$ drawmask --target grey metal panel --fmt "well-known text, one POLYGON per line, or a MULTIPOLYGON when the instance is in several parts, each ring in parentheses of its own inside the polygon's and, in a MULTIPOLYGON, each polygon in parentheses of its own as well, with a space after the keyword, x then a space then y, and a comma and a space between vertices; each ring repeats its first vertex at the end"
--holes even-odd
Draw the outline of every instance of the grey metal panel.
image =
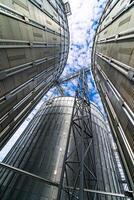
MULTIPOLYGON (((119 101, 117 97, 111 89, 107 82, 104 80, 100 73, 98 73, 98 74, 100 78, 102 87, 106 92, 115 110, 120 123, 121 123, 122 127, 125 132, 125 135, 128 141, 129 141, 129 145, 131 146, 132 151, 134 151, 134 139, 133 137, 134 127, 130 120, 129 119, 127 114, 126 113, 121 101, 119 101)), ((125 155, 126 159, 129 164, 128 166, 130 170, 131 171, 133 175, 132 169, 133 164, 133 160, 130 156, 128 152, 128 149, 125 143, 126 142, 123 138, 121 134, 122 133, 118 133, 118 137, 120 141, 122 148, 123 151, 125 155)))
POLYGON ((108 78, 113 84, 120 94, 124 100, 125 101, 126 101, 132 111, 134 111, 134 91, 133 82, 128 79, 130 78, 127 78, 121 73, 115 69, 108 63, 107 63, 101 59, 97 57, 97 59, 96 59, 98 63, 101 67, 101 68, 106 74, 108 78), (110 75, 113 74, 113 76, 110 75))
MULTIPOLYGON (((39 175, 46 178, 50 180, 59 182, 60 178, 60 173, 61 173, 66 143, 69 131, 72 109, 73 111, 73 105, 74 99, 66 97, 64 98, 55 99, 51 104, 51 102, 46 105, 44 104, 36 116, 35 116, 27 129, 18 141, 9 154, 6 162, 24 169, 39 175), (66 111, 69 106, 70 110, 66 111), (12 157, 15 157, 13 162, 12 157)), ((1 178, 1 183, 9 183, 9 188, 11 187, 14 191, 11 194, 7 187, 6 194, 3 196, 2 190, 0 194, 2 198, 8 198, 9 194, 12 200, 16 194, 16 198, 21 198, 23 199, 28 198, 32 199, 34 194, 38 196, 38 200, 41 194, 42 198, 56 199, 57 193, 57 188, 53 194, 53 187, 48 186, 40 184, 37 182, 33 181, 22 176, 12 176, 11 174, 6 178, 7 171, 3 170, 3 175, 1 178)), ((4 186, 3 189, 4 192, 4 186)))
POLYGON ((130 180, 132 188, 134 188, 133 181, 134 183, 134 177, 133 170, 134 164, 133 162, 134 158, 130 158, 130 155, 134 156, 134 98, 134 64, 133 60, 134 54, 134 34, 134 2, 126 1, 128 0, 123 1, 119 0, 112 8, 110 1, 108 3, 103 14, 98 27, 94 41, 94 45, 92 55, 92 68, 95 78, 97 85, 102 96, 102 99, 108 113, 111 123, 114 128, 119 141, 120 148, 122 149, 123 155, 124 164, 130 180), (121 130, 122 129, 123 133, 127 139, 125 140, 123 137, 122 132, 118 130, 120 125, 121 130), (128 143, 129 148, 128 148, 126 143, 128 143), (110 107, 108 104, 109 101, 110 107), (131 155, 130 150, 132 153, 131 155))
MULTIPOLYGON (((44 91, 48 91, 49 83, 54 83, 55 78, 59 76, 63 69, 65 65, 66 59, 62 60, 59 65, 62 53, 67 59, 67 54, 64 54, 66 50, 68 53, 68 48, 66 49, 65 45, 61 43, 61 38, 69 38, 68 25, 65 26, 67 30, 61 36, 61 25, 64 30, 63 22, 67 24, 67 19, 65 15, 63 4, 59 8, 63 16, 59 16, 59 11, 49 1, 45 1, 24 0, 1 1, 0 7, 1 8, 0 13, 0 97, 2 102, 1 111, 1 132, 4 131, 5 124, 16 124, 14 118, 22 111, 24 107, 20 104, 18 112, 16 109, 16 115, 12 114, 12 106, 18 105, 19 101, 25 98, 28 93, 32 92, 35 99, 39 92, 43 95, 43 90, 37 90, 38 85, 42 83, 42 85, 46 88, 44 91), (7 98, 15 89, 16 91, 15 96, 11 104, 7 98), (31 86, 27 85, 23 90, 16 89, 31 80, 33 79, 31 86), (39 75, 43 72, 44 70, 44 75, 39 75), (50 76, 51 80, 47 81, 50 76), (59 17, 60 19, 62 23, 59 22, 59 17), (38 74, 40 77, 36 78, 38 74), (56 70, 59 68, 61 71, 56 70), (7 119, 4 115, 8 116, 7 119)), ((32 98, 29 97, 29 100, 25 104, 25 108, 31 101, 31 105, 27 110, 27 114, 32 104, 32 98)), ((12 128, 8 127, 8 135, 10 135, 10 129, 12 128)), ((3 138, 0 137, 0 141, 2 141, 4 137, 3 132, 2 132, 3 138)), ((69 46, 69 41, 68 39, 66 45, 69 46)), ((57 1, 56 6, 57 6, 59 1, 57 1)))

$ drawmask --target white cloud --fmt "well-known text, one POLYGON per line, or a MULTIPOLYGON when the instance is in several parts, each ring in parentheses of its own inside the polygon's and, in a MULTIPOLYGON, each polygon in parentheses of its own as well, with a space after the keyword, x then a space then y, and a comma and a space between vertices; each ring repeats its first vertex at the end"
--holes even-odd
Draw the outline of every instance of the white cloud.
POLYGON ((70 73, 72 69, 77 70, 81 69, 79 68, 90 66, 91 62, 91 49, 88 47, 92 47, 93 39, 94 33, 95 35, 95 30, 94 30, 97 23, 96 22, 99 18, 105 4, 106 0, 96 1, 98 0, 69 0, 71 6, 72 14, 72 15, 68 17, 69 22, 70 36, 70 49, 67 64, 63 73, 64 76, 69 73, 70 73))
MULTIPOLYGON (((73 71, 77 71, 84 67, 90 67, 91 63, 91 54, 93 42, 93 38, 95 34, 95 30, 97 26, 99 19, 101 15, 106 2, 106 0, 76 0, 69 0, 71 7, 72 15, 68 17, 69 22, 70 34, 70 49, 66 67, 65 68, 63 72, 62 76, 66 76, 69 74, 71 74, 75 72, 73 71)), ((100 107, 101 111, 103 111, 103 107, 98 94, 95 87, 94 82, 91 75, 88 78, 88 84, 90 96, 93 101, 100 107)), ((66 83, 66 87, 64 84, 64 90, 68 90, 68 88, 72 86, 67 84, 66 83)), ((74 90, 74 88, 71 89, 74 90)))

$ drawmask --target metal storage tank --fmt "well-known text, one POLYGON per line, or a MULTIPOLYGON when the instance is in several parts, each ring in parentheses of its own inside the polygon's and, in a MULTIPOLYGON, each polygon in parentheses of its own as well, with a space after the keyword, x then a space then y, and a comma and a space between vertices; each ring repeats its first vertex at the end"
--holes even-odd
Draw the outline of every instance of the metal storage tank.
POLYGON ((69 31, 66 13, 63 2, 60 0, 6 0, 0 0, 0 148, 11 135, 17 127, 19 123, 23 120, 30 111, 52 85, 62 72, 66 62, 69 48, 69 31))
POLYGON ((120 0, 116 1, 108 1, 102 16, 100 20, 99 24, 94 40, 94 44, 92 54, 92 69, 98 89, 102 98, 102 101, 109 119, 109 121, 121 155, 132 189, 134 190, 134 34, 134 1, 126 0, 120 0))
MULTIPOLYGON (((9 152, 2 162, 13 167, 6 168, 0 164, 0 198, 3 200, 14 200, 18 199, 23 200, 57 200, 58 190, 62 189, 62 194, 60 199, 66 200, 69 199, 66 193, 64 193, 63 188, 60 188, 58 183, 60 182, 64 163, 65 152, 75 147, 71 137, 69 149, 66 149, 70 133, 72 121, 72 116, 75 109, 75 97, 60 97, 52 99, 43 105, 34 117, 26 129, 9 152), (23 170, 33 174, 26 174, 23 170), (16 171, 16 167, 20 169, 20 171, 16 171), (47 183, 43 180, 47 180, 47 183)), ((105 122, 105 118, 95 105, 92 103, 91 108, 93 140, 93 144, 96 173, 97 179, 96 186, 96 190, 115 193, 119 193, 123 192, 114 161, 109 140, 107 124, 105 122)), ((101 194, 91 195, 84 195, 84 199, 110 200, 121 199, 121 197, 118 197, 101 194)), ((70 177, 71 182, 69 184, 72 188, 73 184, 73 175, 68 167, 67 171, 70 177)), ((92 179, 86 178, 88 182, 87 188, 91 189, 93 188, 92 179)), ((88 114, 84 111, 84 117, 91 122, 88 114)), ((79 169, 77 166, 74 169, 77 173, 79 169)), ((71 199, 78 199, 78 197, 76 196, 71 199)), ((90 162, 88 166, 90 170, 90 162)), ((79 125, 79 122, 75 122, 79 125)), ((75 162, 75 155, 74 160, 75 162)))

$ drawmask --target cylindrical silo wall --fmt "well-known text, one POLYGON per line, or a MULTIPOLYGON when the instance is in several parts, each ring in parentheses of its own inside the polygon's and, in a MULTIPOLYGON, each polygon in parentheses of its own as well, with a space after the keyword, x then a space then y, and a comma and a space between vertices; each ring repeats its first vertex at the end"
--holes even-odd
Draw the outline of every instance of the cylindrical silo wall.
MULTIPOLYGON (((41 108, 30 123, 30 124, 26 129, 13 147, 3 161, 3 162, 35 174, 46 179, 50 181, 56 182, 60 182, 60 178, 66 146, 71 120, 73 110, 74 98, 65 97, 56 99, 50 101, 41 108)), ((19 175, 7 170, 8 169, 1 168, 0 179, 0 195, 1 199, 5 200, 10 199, 10 200, 17 199, 39 200, 43 199, 54 200, 57 196, 58 188, 48 185, 28 177, 24 175, 19 175)))
POLYGON ((134 175, 133 171, 134 165, 134 104, 134 41, 134 1, 122 0, 117 1, 109 1, 105 9, 100 21, 95 37, 94 41, 94 45, 92 55, 92 69, 97 85, 102 97, 102 100, 107 111, 109 116, 115 137, 118 141, 120 152, 125 167, 132 187, 134 188, 133 181, 134 183, 134 175))
MULTIPOLYGON (((95 164, 96 168, 97 184, 96 186, 97 190, 102 191, 118 193, 122 193, 123 192, 122 189, 123 189, 119 180, 119 176, 118 171, 116 167, 112 151, 110 137, 109 138, 109 133, 107 125, 106 120, 96 106, 92 105, 91 107, 92 113, 92 126, 94 146, 95 164)), ((119 199, 121 198, 106 196, 99 195, 96 197, 100 200, 112 199, 119 199)))
POLYGON ((69 39, 69 34, 68 25, 63 2, 59 0, 55 0, 51 1, 47 0, 0 0, 0 123, 0 144, 2 146, 16 127, 19 122, 23 120, 27 114, 52 85, 54 81, 61 73, 64 67, 68 55, 69 39))

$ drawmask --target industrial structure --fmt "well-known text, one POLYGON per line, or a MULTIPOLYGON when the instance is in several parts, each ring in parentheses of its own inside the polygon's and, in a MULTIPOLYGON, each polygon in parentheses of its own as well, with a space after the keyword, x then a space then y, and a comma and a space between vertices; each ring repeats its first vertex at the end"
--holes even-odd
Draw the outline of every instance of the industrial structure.
POLYGON ((67 3, 65 7, 61 0, 20 0, 0 0, 0 148, 4 145, 27 115, 44 95, 57 79, 63 70, 66 62, 69 48, 69 32, 67 18, 67 12, 69 12, 69 7, 67 3), (67 7, 67 10, 64 8, 67 7))
POLYGON ((28 126, 4 159, 0 164, 1 169, 0 178, 0 199, 7 200, 19 199, 38 200, 44 199, 53 200, 73 200, 77 199, 84 200, 113 200, 128 199, 127 195, 132 193, 125 194, 119 171, 115 161, 109 137, 109 131, 103 115, 94 104, 90 104, 86 94, 88 93, 86 76, 83 70, 80 72, 76 95, 73 97, 59 97, 51 99, 43 104, 28 126))
POLYGON ((92 56, 92 70, 105 107, 112 130, 110 131, 106 117, 100 111, 89 99, 89 92, 87 84, 87 75, 89 68, 82 69, 78 72, 64 78, 59 78, 65 64, 68 52, 69 38, 68 25, 66 16, 71 14, 70 7, 68 3, 63 4, 61 0, 0 0, 0 15, 1 21, 0 38, 0 50, 1 56, 0 69, 0 121, 0 147, 3 147, 10 138, 26 116, 43 96, 52 86, 56 85, 63 96, 51 98, 42 105, 15 143, 0 162, 0 199, 5 200, 118 200, 132 200, 134 196, 133 189, 134 173, 133 175, 134 160, 133 156, 134 140, 133 135, 134 131, 134 107, 133 66, 132 62, 133 56, 133 29, 128 29, 133 23, 133 2, 125 0, 123 1, 109 1, 106 6, 96 33, 92 56), (76 77, 78 80, 77 88, 74 96, 70 97, 65 96, 61 84, 76 77), (112 132, 120 154, 112 146, 113 141, 112 132))
POLYGON ((119 0, 117 1, 108 1, 98 26, 94 40, 94 44, 92 54, 92 70, 100 95, 112 129, 113 134, 119 150, 124 166, 126 170, 129 181, 134 192, 134 0, 119 0))

